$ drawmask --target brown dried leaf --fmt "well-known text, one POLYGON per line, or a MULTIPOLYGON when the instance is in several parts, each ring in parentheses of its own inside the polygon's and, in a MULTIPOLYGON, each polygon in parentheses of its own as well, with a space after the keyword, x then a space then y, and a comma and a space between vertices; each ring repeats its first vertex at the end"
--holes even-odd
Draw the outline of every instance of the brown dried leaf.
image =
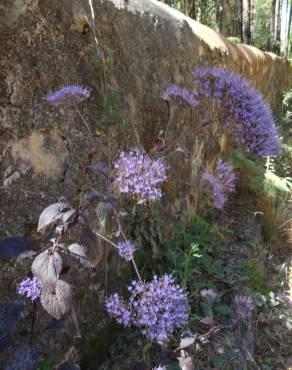
POLYGON ((58 280, 56 284, 56 289, 54 294, 46 290, 43 290, 41 296, 41 302, 43 307, 50 315, 58 320, 62 318, 71 310, 72 304, 72 297, 71 288, 69 284, 62 280, 58 280))
POLYGON ((62 269, 62 258, 56 251, 52 252, 49 248, 47 250, 41 253, 35 258, 31 268, 33 275, 37 277, 41 282, 44 288, 52 289, 54 288, 59 277, 60 273, 62 269))

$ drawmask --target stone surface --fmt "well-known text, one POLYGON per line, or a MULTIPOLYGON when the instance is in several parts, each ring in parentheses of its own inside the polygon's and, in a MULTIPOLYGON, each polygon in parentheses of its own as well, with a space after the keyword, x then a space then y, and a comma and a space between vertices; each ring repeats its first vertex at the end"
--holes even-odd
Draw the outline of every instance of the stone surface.
MULTIPOLYGON (((1 221, 0 232, 2 236, 25 232, 25 225, 36 223, 38 215, 44 206, 64 195, 72 199, 76 194, 76 189, 85 188, 84 179, 80 174, 80 166, 87 160, 90 149, 86 130, 77 114, 71 109, 59 110, 49 107, 43 98, 48 92, 66 83, 77 83, 98 88, 93 78, 92 58, 96 52, 93 36, 93 26, 103 51, 114 60, 112 86, 120 92, 119 121, 112 131, 112 150, 115 156, 118 146, 143 146, 149 150, 160 130, 165 129, 168 113, 166 104, 160 97, 162 90, 170 83, 189 83, 191 67, 206 64, 217 64, 226 66, 246 76, 256 88, 260 90, 271 103, 275 103, 278 93, 291 74, 283 60, 272 54, 262 52, 250 46, 232 44, 219 34, 155 0, 137 0, 93 1, 94 20, 93 20, 89 1, 66 1, 6 0, 1 7, 0 19, 1 35, 1 84, 0 105, 1 119, 0 132, 2 185, 5 189, 1 198, 1 221), (122 122, 128 122, 126 130, 122 122)), ((94 133, 104 132, 104 123, 98 105, 102 97, 95 91, 89 101, 80 108, 90 123, 94 133)), ((205 156, 206 148, 212 141, 204 144, 204 137, 201 142, 194 143, 190 149, 197 157, 199 152, 205 156)), ((182 110, 176 117, 177 127, 188 125, 189 118, 182 110)), ((106 156, 106 150, 100 150, 100 156, 106 156)), ((188 176, 193 171, 196 175, 197 171, 188 169, 188 176)), ((215 142, 214 149, 218 151, 219 145, 215 142)))
POLYGON ((17 349, 9 358, 5 367, 5 370, 34 370, 37 368, 38 364, 39 352, 36 347, 30 346, 25 346, 17 349))
MULTIPOLYGON (((191 82, 190 71, 195 66, 214 64, 227 67, 246 76, 271 104, 276 105, 280 90, 291 81, 292 73, 285 61, 270 53, 265 53, 246 45, 234 45, 219 34, 155 0, 40 0, 3 0, 0 5, 0 189, 0 239, 17 234, 37 240, 40 251, 43 247, 36 232, 38 216, 44 208, 64 196, 75 205, 82 192, 98 186, 96 176, 83 176, 82 169, 92 158, 90 141, 85 127, 77 112, 71 108, 58 109, 50 107, 43 98, 49 92, 64 84, 74 83, 93 88, 91 98, 80 106, 81 111, 88 121, 97 141, 97 151, 94 155, 99 160, 115 159, 118 148, 144 147, 149 150, 160 131, 165 130, 168 119, 168 106, 161 98, 161 91, 172 82, 187 85, 191 82), (110 87, 120 92, 117 123, 107 130, 105 117, 98 108, 103 96, 94 76, 95 65, 93 61, 96 51, 95 35, 105 55, 113 57, 113 67, 110 87)), ((197 206, 200 193, 198 179, 201 164, 212 160, 225 145, 222 131, 207 129, 205 133, 188 143, 188 162, 182 152, 177 152, 171 160, 175 175, 180 181, 175 189, 171 184, 166 189, 174 207, 183 207, 187 210, 197 206)), ((88 334, 83 342, 73 342, 62 334, 56 339, 54 330, 48 331, 47 340, 39 340, 39 345, 51 354, 60 354, 68 346, 85 347, 103 325, 104 272, 101 268, 90 283, 90 273, 81 274, 83 269, 78 265, 75 270, 79 278, 70 277, 75 289, 76 310, 81 322, 80 331, 88 334)), ((9 261, 1 264, 1 268, 7 279, 1 283, 1 296, 14 296, 16 281, 29 271, 31 260, 27 259, 21 262, 9 261)), ((191 113, 180 109, 175 112, 175 125, 169 129, 172 135, 187 127, 204 112, 191 113)), ((78 362, 80 358, 69 355, 65 360, 78 362)))

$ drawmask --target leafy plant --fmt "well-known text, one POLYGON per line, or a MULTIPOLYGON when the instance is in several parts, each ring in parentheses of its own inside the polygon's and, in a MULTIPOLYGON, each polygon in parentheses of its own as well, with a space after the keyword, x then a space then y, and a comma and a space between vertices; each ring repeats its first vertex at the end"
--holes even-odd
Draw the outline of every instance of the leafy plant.
POLYGON ((249 184, 251 189, 263 193, 268 197, 274 200, 290 192, 292 188, 292 178, 288 177, 280 177, 270 168, 269 163, 269 159, 266 168, 263 164, 259 164, 255 162, 237 150, 233 150, 231 153, 231 158, 233 163, 235 167, 244 173, 249 179, 249 184))
POLYGON ((284 119, 284 123, 287 124, 291 124, 292 122, 292 90, 288 90, 284 95, 283 103, 284 119))

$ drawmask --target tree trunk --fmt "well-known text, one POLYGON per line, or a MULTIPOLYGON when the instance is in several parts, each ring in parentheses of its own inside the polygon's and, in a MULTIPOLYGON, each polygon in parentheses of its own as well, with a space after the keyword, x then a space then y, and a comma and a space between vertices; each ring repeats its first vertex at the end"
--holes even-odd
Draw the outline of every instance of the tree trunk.
POLYGON ((271 44, 271 50, 279 55, 280 51, 280 42, 281 22, 281 1, 279 0, 273 0, 272 5, 271 34, 272 41, 271 44))
POLYGON ((222 0, 222 14, 223 12, 222 22, 221 33, 225 36, 231 36, 231 17, 230 0, 222 0))
POLYGON ((276 6, 277 0, 273 0, 272 2, 271 11, 271 45, 271 51, 275 51, 275 32, 276 26, 275 28, 276 19, 276 15, 275 17, 276 11, 276 6))
POLYGON ((242 0, 242 10, 243 10, 242 14, 243 34, 243 42, 247 44, 250 44, 251 40, 251 29, 250 25, 251 21, 250 17, 251 13, 251 0, 242 0))
POLYGON ((223 13, 222 15, 223 11, 221 1, 217 1, 215 7, 216 5, 216 31, 219 32, 223 33, 223 13))
POLYGON ((243 37, 242 28, 243 30, 242 21, 242 0, 234 0, 233 2, 232 17, 233 21, 232 24, 232 28, 231 32, 232 36, 238 36, 242 43, 243 41, 243 37))
POLYGON ((282 0, 277 0, 277 4, 275 18, 275 38, 276 48, 275 50, 277 54, 280 54, 281 36, 281 28, 282 10, 282 0))
POLYGON ((290 34, 291 27, 292 13, 292 5, 290 2, 289 8, 288 19, 288 23, 286 37, 285 47, 284 51, 284 55, 287 60, 289 52, 290 34))
POLYGON ((181 4, 183 13, 184 13, 188 16, 194 19, 196 19, 196 1, 194 0, 182 0, 181 4))

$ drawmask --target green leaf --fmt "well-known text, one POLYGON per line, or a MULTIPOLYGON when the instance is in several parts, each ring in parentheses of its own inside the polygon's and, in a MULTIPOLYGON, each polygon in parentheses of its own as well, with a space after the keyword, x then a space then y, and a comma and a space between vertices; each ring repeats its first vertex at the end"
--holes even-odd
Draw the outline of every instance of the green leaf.
POLYGON ((219 314, 220 313, 224 315, 228 315, 232 313, 232 310, 230 306, 226 305, 220 305, 216 307, 216 310, 219 314))
POLYGON ((257 292, 252 295, 252 296, 255 302, 258 307, 261 307, 266 305, 267 301, 266 297, 262 294, 258 292, 257 292))
POLYGON ((211 359, 211 361, 217 368, 222 369, 223 363, 220 357, 218 356, 213 356, 211 359))
POLYGON ((111 68, 113 65, 113 57, 111 56, 107 56, 106 58, 106 62, 107 66, 111 68))
POLYGON ((276 175, 276 174, 269 170, 267 170, 264 177, 263 186, 264 192, 269 196, 274 199, 278 194, 278 192, 283 193, 288 193, 291 191, 292 187, 292 182, 290 177, 287 177, 283 178, 276 175))

